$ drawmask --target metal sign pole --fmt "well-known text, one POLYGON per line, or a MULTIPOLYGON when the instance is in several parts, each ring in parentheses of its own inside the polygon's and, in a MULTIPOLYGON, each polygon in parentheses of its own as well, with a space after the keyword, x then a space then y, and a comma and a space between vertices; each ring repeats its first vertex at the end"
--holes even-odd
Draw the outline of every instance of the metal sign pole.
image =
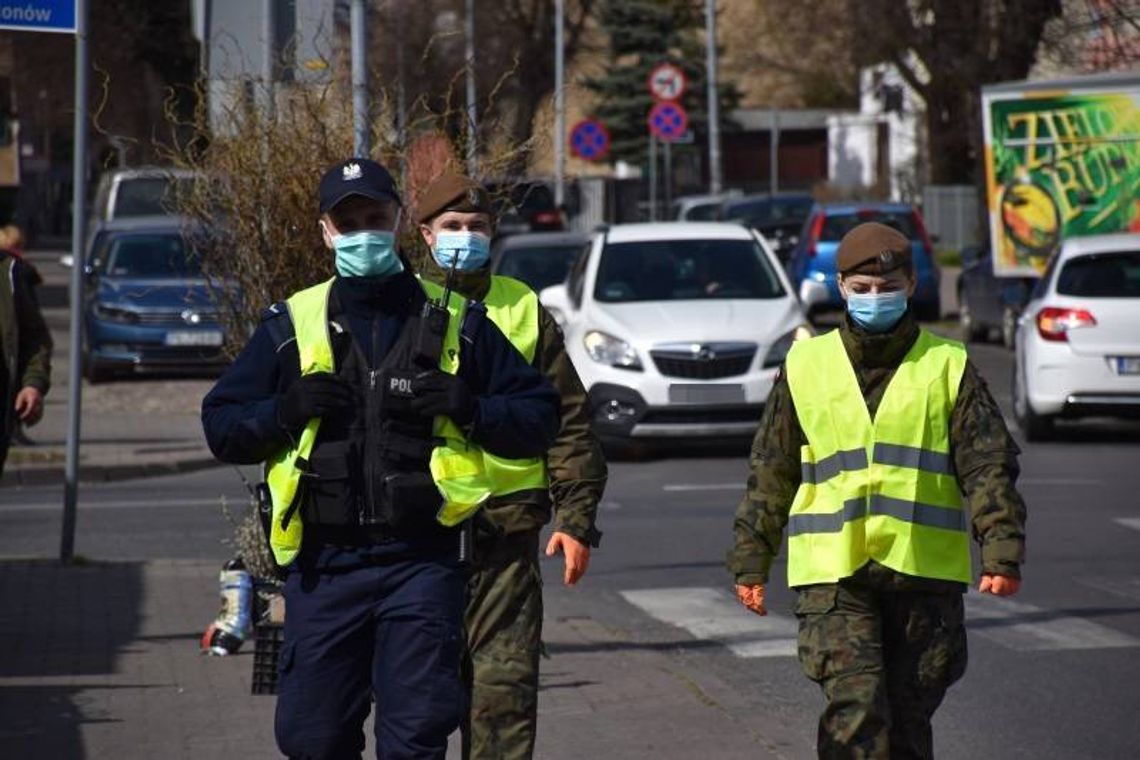
POLYGON ((650 137, 649 154, 649 217, 650 221, 657 221, 657 140, 656 135, 651 133, 650 137))
POLYGON ((476 103, 475 56, 474 37, 475 33, 474 14, 474 0, 467 0, 466 5, 465 30, 466 93, 468 130, 467 151, 466 157, 468 174, 472 177, 476 176, 477 170, 477 131, 478 127, 476 103))
POLYGON ((370 135, 369 100, 367 82, 366 37, 367 33, 366 26, 367 17, 365 0, 353 0, 351 8, 351 68, 353 95, 354 135, 354 155, 358 157, 368 157, 370 153, 370 135))
POLYGON ((60 551, 60 560, 66 564, 73 559, 78 497, 78 471, 81 399, 81 339, 84 287, 85 258, 86 186, 88 142, 87 138, 88 98, 88 0, 75 0, 75 91, 72 224, 72 246, 73 262, 70 285, 70 318, 68 426, 65 465, 64 505, 60 551))
POLYGON ((566 140, 564 78, 564 0, 556 0, 555 5, 555 116, 555 205, 561 209, 564 202, 565 164, 565 144, 566 140))
POLYGON ((668 219, 672 207, 673 177, 671 148, 672 140, 666 140, 663 145, 664 161, 664 205, 666 217, 668 219))
POLYGON ((778 160, 779 138, 779 126, 778 109, 772 107, 771 112, 770 139, 770 193, 774 194, 778 192, 778 160))
POLYGON ((717 73, 717 44, 715 0, 706 0, 706 28, 707 32, 706 69, 709 128, 708 138, 710 194, 719 194, 722 189, 722 174, 717 73))

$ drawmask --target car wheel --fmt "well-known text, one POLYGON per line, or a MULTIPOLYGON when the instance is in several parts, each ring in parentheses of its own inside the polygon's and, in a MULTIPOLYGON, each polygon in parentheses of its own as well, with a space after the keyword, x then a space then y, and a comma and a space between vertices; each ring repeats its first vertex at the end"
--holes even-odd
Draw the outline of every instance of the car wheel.
POLYGON ((1037 414, 1033 409, 1028 397, 1027 384, 1020 362, 1015 357, 1011 387, 1014 416, 1017 423, 1027 441, 1041 441, 1049 439, 1054 434, 1054 420, 1052 416, 1037 414))
POLYGON ((1006 306, 1003 310, 1002 317, 1001 332, 1002 342, 1005 348, 1012 350, 1015 348, 1018 314, 1016 310, 1010 306, 1006 306))
POLYGON ((961 290, 959 294, 959 318, 963 339, 967 342, 975 342, 984 339, 987 335, 988 329, 977 324, 965 290, 961 290))

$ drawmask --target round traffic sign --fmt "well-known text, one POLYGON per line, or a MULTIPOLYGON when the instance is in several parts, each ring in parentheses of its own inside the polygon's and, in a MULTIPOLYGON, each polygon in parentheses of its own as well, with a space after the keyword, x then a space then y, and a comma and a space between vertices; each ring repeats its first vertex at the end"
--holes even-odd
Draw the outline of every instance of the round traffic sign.
POLYGON ((687 79, 682 69, 674 64, 666 62, 654 67, 650 73, 648 81, 649 91, 657 101, 676 101, 684 94, 687 84, 687 79))
POLYGON ((571 153, 576 156, 585 160, 593 161, 602 159, 607 155, 610 147, 610 136, 607 129, 601 122, 590 119, 585 119, 575 124, 570 133, 569 140, 571 153))
POLYGON ((680 104, 663 101, 655 104, 650 110, 647 121, 650 131, 659 139, 665 142, 676 142, 684 136, 688 129, 688 116, 684 108, 680 104))

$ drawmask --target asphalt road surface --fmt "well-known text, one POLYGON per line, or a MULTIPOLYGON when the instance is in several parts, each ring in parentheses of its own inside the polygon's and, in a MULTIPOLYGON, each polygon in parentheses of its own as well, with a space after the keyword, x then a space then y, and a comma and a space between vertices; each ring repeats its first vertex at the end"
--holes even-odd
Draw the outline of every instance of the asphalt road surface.
MULTIPOLYGON (((1140 695, 1140 452, 1140 426, 1098 422, 1064 429, 1064 441, 1023 446, 1021 486, 1030 508, 1029 556, 1022 593, 1011 601, 969 594, 970 666, 966 677, 951 690, 934 723, 939 758, 1132 758, 1140 756, 1140 695)), ((699 446, 644 461, 614 463, 599 522, 605 535, 583 584, 572 590, 560 586, 560 566, 544 560, 548 614, 592 617, 628 642, 613 649, 614 659, 630 648, 649 647, 670 653, 679 672, 713 672, 731 686, 736 697, 723 708, 771 738, 789 758, 812 757, 820 694, 801 674, 794 656, 795 625, 781 561, 770 591, 770 617, 753 617, 735 605, 722 557, 731 540, 732 515, 746 477, 746 445, 699 446)), ((84 484, 75 549, 79 555, 101 559, 188 558, 227 559, 230 530, 221 504, 238 511, 246 502, 246 490, 236 469, 223 467, 191 474, 109 484, 84 484)), ((0 494, 0 556, 57 556, 59 542, 61 489, 25 488, 0 494)), ((1009 355, 999 347, 979 346, 970 351, 1008 412, 1009 355)))

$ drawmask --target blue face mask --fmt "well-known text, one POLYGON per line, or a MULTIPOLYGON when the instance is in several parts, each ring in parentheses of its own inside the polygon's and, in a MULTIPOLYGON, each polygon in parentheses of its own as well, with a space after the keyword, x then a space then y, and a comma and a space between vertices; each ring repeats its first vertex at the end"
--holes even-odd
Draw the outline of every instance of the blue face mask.
POLYGON ((436 244, 432 254, 438 264, 445 269, 450 269, 453 261, 457 260, 456 267, 457 271, 468 271, 480 268, 490 259, 490 239, 482 233, 442 231, 436 235, 436 244))
POLYGON ((875 294, 863 294, 847 293, 847 309, 853 321, 869 333, 880 333, 888 331, 896 325, 907 309, 907 294, 905 290, 875 294))
POLYGON ((395 232, 369 230, 337 235, 332 238, 335 254, 335 266, 338 273, 345 277, 376 277, 393 275, 403 270, 403 264, 396 252, 395 232))

